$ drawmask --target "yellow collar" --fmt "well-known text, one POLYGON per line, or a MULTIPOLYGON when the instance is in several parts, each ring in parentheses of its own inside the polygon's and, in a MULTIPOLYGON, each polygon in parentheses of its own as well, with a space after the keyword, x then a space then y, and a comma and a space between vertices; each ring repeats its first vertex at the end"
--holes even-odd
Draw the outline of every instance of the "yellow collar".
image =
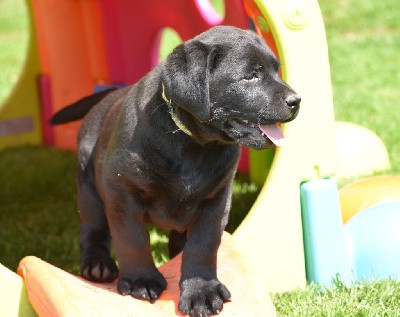
POLYGON ((172 100, 167 98, 166 94, 165 93, 165 87, 163 82, 162 85, 162 97, 168 106, 168 111, 171 117, 178 128, 178 130, 180 130, 190 136, 192 136, 192 132, 182 123, 175 113, 175 112, 172 106, 172 100))

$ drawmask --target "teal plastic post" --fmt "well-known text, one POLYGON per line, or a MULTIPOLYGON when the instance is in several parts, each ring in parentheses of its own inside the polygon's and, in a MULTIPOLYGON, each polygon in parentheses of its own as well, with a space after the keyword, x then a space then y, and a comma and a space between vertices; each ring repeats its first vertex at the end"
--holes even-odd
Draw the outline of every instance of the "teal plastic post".
POLYGON ((305 256, 307 281, 328 286, 332 284, 332 279, 339 275, 342 282, 348 285, 352 279, 352 270, 349 249, 342 220, 340 205, 336 181, 332 179, 319 179, 301 184, 301 202, 305 256))

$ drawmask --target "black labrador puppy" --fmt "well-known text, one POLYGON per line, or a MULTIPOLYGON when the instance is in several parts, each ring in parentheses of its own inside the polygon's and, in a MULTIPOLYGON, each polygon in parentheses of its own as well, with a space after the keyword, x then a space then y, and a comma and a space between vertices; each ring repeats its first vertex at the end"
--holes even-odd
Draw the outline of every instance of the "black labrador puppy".
POLYGON ((87 97, 62 110, 53 117, 53 123, 61 123, 85 117, 79 133, 77 180, 79 213, 81 220, 80 241, 82 275, 89 280, 108 283, 118 277, 118 289, 121 294, 154 302, 166 287, 166 280, 154 266, 146 223, 152 223, 162 228, 171 229, 170 250, 173 256, 183 249, 181 272, 179 311, 192 316, 208 316, 218 313, 231 296, 228 290, 217 278, 217 252, 230 209, 232 183, 240 152, 240 144, 257 149, 263 149, 273 144, 280 145, 284 139, 278 124, 294 120, 299 110, 300 97, 278 76, 280 64, 263 40, 253 32, 226 26, 217 26, 176 47, 167 59, 132 86, 87 97), (118 259, 119 270, 110 255, 110 236, 118 259))

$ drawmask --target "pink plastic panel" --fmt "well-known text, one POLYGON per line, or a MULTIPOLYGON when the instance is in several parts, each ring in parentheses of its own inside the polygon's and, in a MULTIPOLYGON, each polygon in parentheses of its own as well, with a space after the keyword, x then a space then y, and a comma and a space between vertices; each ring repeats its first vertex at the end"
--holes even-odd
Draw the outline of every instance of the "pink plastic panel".
MULTIPOLYGON (((134 83, 151 69, 151 52, 160 30, 165 27, 170 27, 176 30, 184 41, 208 29, 215 24, 217 16, 206 12, 208 8, 201 10, 199 4, 208 1, 174 0, 154 0, 148 1, 116 0, 102 0, 100 4, 103 16, 110 77, 111 81, 115 83, 134 83)), ((220 24, 232 25, 243 28, 248 28, 247 18, 244 12, 242 1, 238 0, 225 0, 225 16, 220 24)))

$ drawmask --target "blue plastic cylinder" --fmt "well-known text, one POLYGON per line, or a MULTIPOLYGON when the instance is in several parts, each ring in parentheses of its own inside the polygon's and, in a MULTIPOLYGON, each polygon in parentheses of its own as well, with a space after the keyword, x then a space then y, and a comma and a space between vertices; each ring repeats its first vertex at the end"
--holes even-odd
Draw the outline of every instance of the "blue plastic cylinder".
POLYGON ((333 179, 319 179, 301 184, 301 205, 302 211, 303 231, 307 281, 329 286, 334 278, 339 275, 341 281, 346 284, 350 284, 353 276, 346 235, 343 224, 337 187, 337 182, 333 179))

